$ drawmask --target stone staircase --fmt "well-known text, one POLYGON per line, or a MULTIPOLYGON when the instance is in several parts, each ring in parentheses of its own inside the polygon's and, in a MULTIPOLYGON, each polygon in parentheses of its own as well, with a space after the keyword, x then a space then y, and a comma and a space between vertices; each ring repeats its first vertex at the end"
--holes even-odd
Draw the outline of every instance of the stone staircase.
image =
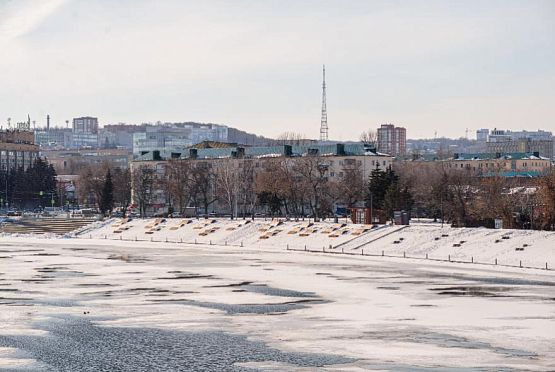
POLYGON ((96 221, 96 220, 88 218, 24 218, 11 222, 3 223, 0 227, 0 232, 3 233, 39 234, 50 233, 62 235, 83 227, 96 221))

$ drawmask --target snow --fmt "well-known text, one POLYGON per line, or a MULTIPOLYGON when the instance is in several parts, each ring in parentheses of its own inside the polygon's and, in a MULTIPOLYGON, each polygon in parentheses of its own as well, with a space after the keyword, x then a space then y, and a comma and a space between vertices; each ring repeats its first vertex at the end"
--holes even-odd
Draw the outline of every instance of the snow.
MULTIPOLYGON (((0 288, 12 290, 1 293, 0 314, 1 334, 35 334, 34 321, 62 314, 82 315, 84 311, 91 311, 90 319, 103 326, 148 327, 182 331, 215 330, 244 335, 283 351, 322 353, 357 358, 348 365, 329 366, 326 370, 409 370, 413 368, 481 368, 486 370, 519 369, 546 371, 555 369, 555 314, 553 304, 555 296, 555 271, 525 268, 420 260, 427 253, 432 257, 466 260, 470 256, 485 262, 497 257, 501 263, 513 263, 518 259, 532 266, 546 261, 554 263, 555 234, 551 232, 475 229, 456 229, 435 224, 414 224, 410 226, 386 226, 353 236, 361 225, 347 224, 348 234, 332 238, 320 231, 335 227, 333 223, 325 222, 309 226, 321 229, 304 237, 286 232, 303 227, 307 222, 288 221, 269 227, 270 221, 258 220, 239 226, 243 221, 218 220, 206 226, 220 228, 205 236, 199 235, 202 219, 172 230, 181 220, 174 219, 159 223, 164 226, 152 234, 145 234, 145 226, 154 224, 154 219, 129 221, 129 229, 115 234, 119 220, 115 219, 74 239, 1 236, 0 288), (240 286, 241 281, 283 290, 307 292, 323 302, 276 313, 229 313, 212 305, 268 306, 306 299, 288 294, 269 295, 240 286), (342 242, 345 254, 311 253, 287 250, 286 243, 292 248, 305 246, 340 252, 342 242), (419 259, 359 255, 362 249, 369 253, 415 256, 419 259), (283 231, 267 239, 260 239, 262 228, 283 231), (513 249, 526 243, 530 245, 521 252, 513 249), (172 243, 181 239, 192 243, 172 243)), ((0 348, 0 366, 13 367, 22 363, 10 349, 0 348)), ((274 365, 275 369, 304 370, 299 367, 274 365)), ((253 362, 244 364, 256 368, 272 363, 253 362)))
POLYGON ((231 245, 262 248, 321 251, 350 254, 390 255, 400 257, 406 256, 414 258, 445 260, 490 264, 504 265, 540 268, 555 268, 555 232, 524 230, 473 228, 453 228, 447 225, 442 226, 436 223, 414 223, 408 226, 383 225, 371 230, 371 226, 347 223, 343 220, 338 223, 324 222, 269 220, 188 219, 165 219, 154 227, 155 219, 135 219, 120 226, 118 220, 114 219, 100 227, 89 232, 79 235, 80 238, 101 238, 123 240, 177 242, 222 245, 231 245))

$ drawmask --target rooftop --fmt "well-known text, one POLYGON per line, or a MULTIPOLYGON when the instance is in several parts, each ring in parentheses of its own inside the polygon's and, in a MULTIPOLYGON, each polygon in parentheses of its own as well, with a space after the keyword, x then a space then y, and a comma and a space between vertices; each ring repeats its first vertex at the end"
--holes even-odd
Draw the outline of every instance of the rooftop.
POLYGON ((238 146, 209 148, 193 146, 185 149, 181 152, 172 152, 162 149, 158 151, 151 151, 142 154, 135 159, 140 161, 157 160, 163 160, 173 158, 179 158, 184 159, 188 158, 205 159, 230 158, 238 157, 251 158, 262 158, 286 156, 295 157, 310 155, 331 156, 390 156, 378 152, 360 143, 332 143, 330 144, 285 145, 257 147, 238 146))
POLYGON ((453 160, 457 161, 480 160, 549 160, 548 158, 540 156, 538 152, 517 152, 513 153, 466 153, 454 154, 453 160))

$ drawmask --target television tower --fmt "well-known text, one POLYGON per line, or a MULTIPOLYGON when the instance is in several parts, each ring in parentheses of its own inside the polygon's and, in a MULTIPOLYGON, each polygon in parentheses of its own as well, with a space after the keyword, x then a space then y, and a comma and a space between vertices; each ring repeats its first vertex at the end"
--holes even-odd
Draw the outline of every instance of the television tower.
POLYGON ((323 73, 322 96, 322 105, 321 118, 320 137, 320 141, 327 141, 328 139, 328 132, 327 115, 326 98, 326 94, 325 71, 325 65, 323 65, 323 73))

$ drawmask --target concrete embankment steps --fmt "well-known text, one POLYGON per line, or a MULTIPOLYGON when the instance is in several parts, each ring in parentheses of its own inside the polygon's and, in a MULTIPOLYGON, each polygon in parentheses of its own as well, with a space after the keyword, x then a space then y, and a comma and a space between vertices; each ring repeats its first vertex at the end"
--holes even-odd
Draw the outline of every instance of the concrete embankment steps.
POLYGON ((85 226, 96 221, 94 219, 76 218, 22 218, 22 219, 3 224, 0 228, 0 232, 5 233, 37 234, 49 233, 58 234, 65 234, 85 226))
POLYGON ((358 250, 363 247, 376 241, 398 232, 404 229, 409 226, 404 225, 400 226, 389 226, 385 225, 377 228, 373 229, 368 232, 350 240, 336 246, 332 248, 340 251, 353 251, 358 250))

